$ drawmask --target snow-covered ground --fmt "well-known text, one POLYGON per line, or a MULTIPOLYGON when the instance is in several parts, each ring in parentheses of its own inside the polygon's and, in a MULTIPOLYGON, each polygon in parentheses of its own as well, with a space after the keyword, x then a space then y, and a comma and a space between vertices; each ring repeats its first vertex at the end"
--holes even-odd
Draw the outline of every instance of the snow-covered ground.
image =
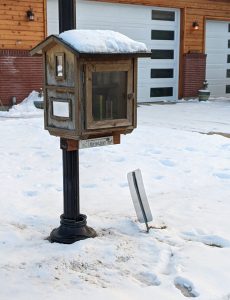
MULTIPOLYGON (((81 212, 88 215, 88 224, 98 232, 98 237, 68 245, 49 243, 47 239, 51 230, 59 225, 59 216, 62 212, 62 156, 59 147, 59 138, 52 137, 43 128, 43 117, 40 110, 33 108, 30 96, 25 103, 8 112, 0 113, 0 178, 1 182, 0 201, 1 216, 0 229, 0 300, 46 299, 121 300, 155 299, 160 300, 180 300, 190 296, 198 299, 223 300, 230 300, 230 139, 217 134, 207 135, 208 132, 230 133, 230 100, 218 99, 206 102, 191 101, 187 102, 182 101, 174 105, 142 105, 138 107, 138 128, 131 134, 123 137, 120 145, 80 150, 81 212), (158 227, 166 224, 167 229, 153 229, 147 234, 143 225, 137 222, 127 182, 127 173, 137 168, 141 169, 146 191, 153 216, 152 225, 158 227)), ((33 101, 38 96, 33 94, 33 101)))

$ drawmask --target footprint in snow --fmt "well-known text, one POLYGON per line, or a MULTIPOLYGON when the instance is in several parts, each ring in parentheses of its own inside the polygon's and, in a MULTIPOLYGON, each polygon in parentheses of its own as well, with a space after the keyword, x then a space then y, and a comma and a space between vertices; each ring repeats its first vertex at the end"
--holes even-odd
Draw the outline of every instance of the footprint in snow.
POLYGON ((215 235, 209 235, 196 232, 186 232, 182 233, 182 238, 183 238, 188 241, 191 241, 200 242, 204 244, 212 247, 216 247, 221 248, 230 247, 230 241, 223 238, 219 236, 215 235))
POLYGON ((164 179, 164 176, 162 176, 158 175, 160 176, 155 176, 154 179, 156 180, 160 180, 164 179))
POLYGON ((105 182, 113 181, 113 178, 111 177, 105 177, 101 179, 105 182))
POLYGON ((38 195, 38 192, 36 191, 26 191, 25 190, 24 195, 30 197, 34 197, 38 195))
POLYGON ((18 156, 18 153, 16 152, 9 152, 8 155, 13 156, 18 156))
POLYGON ((183 148, 187 151, 192 152, 196 152, 198 150, 192 147, 185 147, 187 148, 183 148))
POLYGON ((161 251, 158 261, 157 267, 157 271, 165 275, 169 275, 176 272, 176 267, 174 254, 170 251, 168 250, 165 250, 161 251))
POLYGON ((31 170, 32 168, 28 166, 26 166, 22 168, 22 170, 27 171, 31 170))
POLYGON ((163 159, 165 160, 160 160, 160 163, 165 166, 170 167, 174 167, 176 164, 172 161, 168 159, 163 159))
POLYGON ((154 273, 148 272, 141 272, 135 275, 134 276, 135 279, 138 280, 138 281, 146 286, 159 286, 161 283, 158 278, 154 273))
POLYGON ((182 294, 186 297, 198 297, 199 295, 199 293, 197 293, 192 282, 182 277, 176 277, 174 281, 174 284, 176 288, 180 290, 182 294))
POLYGON ((40 157, 45 158, 49 157, 51 156, 47 153, 42 151, 38 151, 34 153, 36 155, 40 157))
POLYGON ((84 184, 83 183, 82 188, 93 189, 97 187, 97 185, 95 184, 84 184))
POLYGON ((118 157, 114 159, 113 158, 113 162, 118 162, 118 163, 126 161, 125 160, 125 158, 123 157, 118 157))
POLYGON ((224 173, 225 172, 221 173, 223 172, 219 173, 215 173, 213 174, 214 176, 219 178, 220 179, 230 179, 230 174, 224 173))
POLYGON ((229 144, 224 144, 220 147, 227 150, 230 149, 230 144, 228 143, 229 144))

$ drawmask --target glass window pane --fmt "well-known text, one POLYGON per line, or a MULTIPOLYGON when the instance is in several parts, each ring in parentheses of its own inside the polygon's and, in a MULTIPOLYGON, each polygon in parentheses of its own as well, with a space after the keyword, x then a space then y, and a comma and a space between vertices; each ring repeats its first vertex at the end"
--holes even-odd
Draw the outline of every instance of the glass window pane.
POLYGON ((169 11, 152 10, 152 20, 158 20, 171 21, 175 21, 175 12, 169 11))
POLYGON ((227 69, 226 73, 226 77, 229 78, 230 78, 230 69, 227 69))
POLYGON ((166 50, 152 49, 151 52, 152 52, 151 57, 151 59, 174 59, 174 50, 166 50))
POLYGON ((226 85, 226 93, 230 93, 230 85, 226 85))
POLYGON ((127 72, 123 71, 116 72, 92 72, 92 83, 93 87, 92 94, 92 112, 94 121, 108 120, 115 119, 123 119, 127 118, 127 72))
POLYGON ((230 63, 230 55, 228 53, 227 58, 227 63, 230 63))
POLYGON ((172 69, 151 69, 151 78, 173 78, 174 70, 172 69))
POLYGON ((230 24, 228 24, 228 32, 230 32, 230 24))
POLYGON ((62 78, 64 75, 64 55, 60 54, 61 55, 56 55, 56 75, 58 78, 62 78))
POLYGON ((228 48, 230 48, 230 40, 228 40, 228 48))
POLYGON ((151 88, 150 91, 150 97, 164 97, 173 96, 173 88, 171 87, 163 87, 159 88, 151 88))
POLYGON ((166 30, 152 30, 151 33, 151 39, 154 40, 174 40, 174 31, 166 30))

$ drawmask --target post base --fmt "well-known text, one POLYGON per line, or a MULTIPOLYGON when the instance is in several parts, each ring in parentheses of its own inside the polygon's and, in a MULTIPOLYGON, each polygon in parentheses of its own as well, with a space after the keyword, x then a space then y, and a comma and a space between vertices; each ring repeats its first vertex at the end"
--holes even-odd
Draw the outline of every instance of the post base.
POLYGON ((79 219, 78 221, 67 219, 66 220, 62 214, 60 223, 61 225, 50 233, 50 238, 48 239, 52 242, 54 242, 66 244, 71 244, 77 241, 82 240, 89 238, 93 238, 97 235, 94 229, 85 225, 87 224, 86 220, 88 216, 81 214, 79 215, 79 219))

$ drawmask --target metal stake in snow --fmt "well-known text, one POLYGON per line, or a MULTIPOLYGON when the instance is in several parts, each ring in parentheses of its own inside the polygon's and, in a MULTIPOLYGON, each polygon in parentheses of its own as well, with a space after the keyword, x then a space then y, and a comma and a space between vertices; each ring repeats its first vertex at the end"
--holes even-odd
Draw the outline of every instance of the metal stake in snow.
POLYGON ((150 228, 147 223, 153 220, 150 208, 148 202, 144 187, 143 181, 140 169, 131 172, 127 175, 130 191, 137 216, 138 220, 141 223, 145 223, 146 225, 147 231, 148 233, 150 228))

